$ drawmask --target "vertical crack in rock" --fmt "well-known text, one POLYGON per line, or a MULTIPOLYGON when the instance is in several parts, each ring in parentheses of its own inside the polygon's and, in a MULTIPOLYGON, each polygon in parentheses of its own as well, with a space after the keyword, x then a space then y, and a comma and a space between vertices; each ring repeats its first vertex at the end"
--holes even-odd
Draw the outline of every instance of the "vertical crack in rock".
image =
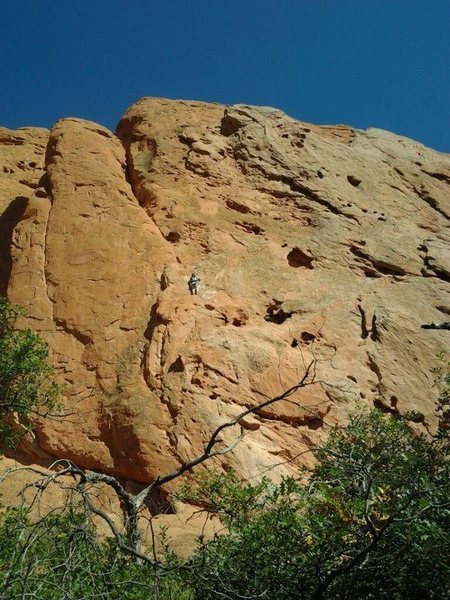
POLYGON ((377 317, 374 311, 372 316, 370 329, 367 324, 367 316, 366 312, 360 304, 358 304, 357 307, 361 317, 361 338, 366 340, 369 336, 372 341, 379 341, 379 334, 377 324, 377 317))
MULTIPOLYGON (((151 392, 155 393, 159 400, 167 409, 172 420, 172 425, 165 432, 170 448, 175 459, 181 464, 184 459, 178 449, 178 441, 175 431, 180 410, 165 396, 163 385, 165 345, 167 338, 167 325, 158 313, 159 299, 153 305, 150 312, 150 316, 144 336, 147 341, 143 349, 141 363, 141 369, 146 385, 151 392)), ((167 372, 171 374, 184 372, 184 366, 182 358, 179 355, 176 360, 170 364, 167 372)))
POLYGON ((382 374, 378 365, 373 355, 369 352, 367 352, 368 365, 371 371, 377 376, 377 381, 374 392, 375 390, 380 397, 375 400, 377 401, 382 399, 385 391, 385 387, 382 381, 382 374))
POLYGON ((145 381, 151 391, 160 390, 161 384, 161 378, 163 367, 162 363, 163 341, 159 335, 156 335, 158 328, 165 323, 158 314, 158 299, 151 308, 149 321, 143 337, 147 340, 142 354, 141 366, 145 381))
MULTIPOLYGON (((153 162, 158 152, 156 140, 148 139, 143 136, 137 137, 133 132, 133 126, 137 123, 132 119, 123 119, 117 129, 116 134, 125 151, 125 160, 123 167, 125 178, 130 187, 130 191, 147 216, 161 233, 160 229, 153 217, 153 211, 149 210, 155 198, 146 195, 142 196, 142 190, 141 186, 145 179, 142 172, 151 170, 153 162), (132 144, 138 144, 142 160, 137 168, 133 161, 132 150, 132 144)), ((141 363, 141 369, 145 383, 151 391, 155 391, 160 385, 162 369, 161 360, 162 352, 161 348, 155 348, 158 355, 156 361, 151 360, 152 345, 159 344, 155 338, 155 330, 164 323, 157 314, 158 300, 150 308, 150 315, 144 335, 146 341, 142 350, 141 363), (159 364, 158 372, 152 373, 151 364, 159 364)), ((167 287, 167 283, 163 273, 162 286, 167 287)), ((169 236, 168 242, 172 242, 172 238, 169 236)))
POLYGON ((379 339, 379 335, 377 327, 377 317, 375 313, 374 313, 372 317, 371 328, 370 333, 370 337, 372 341, 378 341, 379 339))
POLYGON ((361 336, 362 340, 367 338, 369 334, 369 330, 367 328, 366 312, 365 311, 359 303, 357 306, 359 312, 361 316, 361 336))
POLYGON ((47 152, 46 154, 46 161, 44 166, 45 170, 45 173, 40 182, 43 189, 42 198, 46 197, 49 202, 49 209, 46 216, 43 235, 43 274, 45 293, 51 309, 51 317, 53 321, 53 303, 49 293, 48 282, 48 272, 47 261, 48 257, 47 246, 47 238, 50 218, 50 214, 53 204, 53 199, 51 191, 50 180, 47 173, 47 152))
POLYGON ((20 220, 15 224, 11 249, 12 260, 10 282, 8 286, 8 295, 15 301, 22 302, 28 309, 30 318, 34 319, 45 320, 44 329, 52 329, 53 311, 53 306, 48 292, 46 264, 47 240, 47 234, 51 202, 43 188, 39 187, 31 197, 27 200, 25 209, 20 220))
POLYGON ((9 282, 13 265, 12 248, 14 230, 23 217, 29 200, 26 196, 16 196, 10 203, 5 210, 0 216, 0 254, 2 258, 1 262, 0 295, 6 296, 9 282))
POLYGON ((116 131, 116 136, 124 148, 125 154, 125 163, 123 166, 126 180, 130 187, 132 193, 138 203, 145 211, 148 216, 152 217, 152 208, 154 208, 156 197, 151 195, 148 190, 143 191, 143 185, 146 181, 146 174, 152 172, 154 159, 158 156, 158 145, 156 139, 148 137, 143 134, 136 133, 134 129, 139 123, 139 119, 133 118, 123 118, 118 125, 116 131))

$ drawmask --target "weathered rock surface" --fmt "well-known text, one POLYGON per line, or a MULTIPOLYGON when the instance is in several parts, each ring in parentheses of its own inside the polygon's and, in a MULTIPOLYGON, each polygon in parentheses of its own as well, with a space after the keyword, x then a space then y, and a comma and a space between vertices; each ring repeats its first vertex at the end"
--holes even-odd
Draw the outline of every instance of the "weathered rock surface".
POLYGON ((294 457, 317 442, 327 424, 340 423, 355 406, 379 406, 390 412, 414 412, 418 427, 433 428, 437 422, 432 370, 436 353, 446 347, 447 332, 421 329, 421 323, 446 320, 450 312, 449 215, 450 156, 382 130, 357 131, 345 126, 322 127, 299 122, 274 109, 143 98, 126 112, 114 135, 97 124, 72 118, 57 122, 50 132, 40 129, 0 130, 0 180, 2 265, 0 280, 11 301, 28 307, 30 326, 45 335, 65 386, 65 405, 71 414, 65 421, 41 421, 24 451, 42 459, 50 456, 69 457, 82 466, 114 473, 143 483, 199 452, 211 431, 221 422, 295 384, 312 358, 317 358, 316 383, 298 392, 291 400, 258 412, 241 423, 248 433, 232 455, 223 456, 223 464, 233 464, 243 475, 255 474, 294 457), (189 296, 186 283, 192 271, 202 279, 199 296, 189 296))

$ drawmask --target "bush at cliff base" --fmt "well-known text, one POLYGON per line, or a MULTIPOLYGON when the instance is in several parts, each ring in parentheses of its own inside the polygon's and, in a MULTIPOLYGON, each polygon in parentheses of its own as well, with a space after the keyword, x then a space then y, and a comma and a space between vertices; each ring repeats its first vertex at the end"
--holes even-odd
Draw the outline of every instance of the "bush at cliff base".
POLYGON ((6 511, 0 520, 0 599, 11 600, 22 598, 58 599, 163 600, 205 600, 220 598, 264 598, 275 600, 316 599, 442 599, 448 597, 450 576, 448 532, 450 528, 449 498, 448 435, 444 430, 431 439, 412 436, 404 422, 376 413, 353 416, 345 430, 333 429, 324 447, 315 452, 317 463, 311 472, 301 469, 297 478, 284 479, 278 486, 267 480, 252 484, 240 481, 235 473, 223 474, 204 472, 186 484, 183 498, 196 502, 220 516, 228 532, 207 543, 200 542, 195 553, 187 563, 179 561, 168 551, 164 568, 139 563, 120 551, 113 540, 100 539, 89 514, 68 506, 60 513, 31 519, 27 508, 6 511))
POLYGON ((101 541, 94 526, 86 513, 69 508, 61 513, 53 513, 38 520, 31 521, 27 516, 27 510, 9 510, 3 515, 0 530, 0 600, 16 600, 30 598, 41 600, 140 600, 158 598, 165 599, 192 600, 192 596, 177 571, 155 573, 151 566, 138 564, 127 556, 122 554, 112 539, 101 541))
POLYGON ((297 479, 285 479, 277 486, 266 480, 256 485, 241 483, 234 473, 226 475, 208 473, 196 478, 186 495, 208 504, 208 509, 219 513, 229 532, 200 548, 194 562, 201 576, 190 580, 197 599, 261 597, 282 600, 327 598, 331 599, 441 599, 450 597, 450 547, 448 533, 450 529, 450 501, 448 447, 448 430, 440 431, 432 440, 413 436, 404 422, 375 412, 353 416, 345 430, 333 429, 324 447, 316 452, 317 463, 311 474, 303 471, 297 479))

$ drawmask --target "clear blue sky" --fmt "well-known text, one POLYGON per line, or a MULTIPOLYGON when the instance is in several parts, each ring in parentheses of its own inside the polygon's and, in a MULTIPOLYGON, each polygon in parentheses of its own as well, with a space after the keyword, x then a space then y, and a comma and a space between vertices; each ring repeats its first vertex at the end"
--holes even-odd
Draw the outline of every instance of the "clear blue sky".
POLYGON ((296 118, 316 123, 345 123, 359 128, 380 127, 411 137, 439 150, 450 152, 450 0, 0 0, 0 124, 12 128, 27 125, 50 126, 57 118, 77 115, 113 128, 127 107, 143 95, 277 106, 296 118))

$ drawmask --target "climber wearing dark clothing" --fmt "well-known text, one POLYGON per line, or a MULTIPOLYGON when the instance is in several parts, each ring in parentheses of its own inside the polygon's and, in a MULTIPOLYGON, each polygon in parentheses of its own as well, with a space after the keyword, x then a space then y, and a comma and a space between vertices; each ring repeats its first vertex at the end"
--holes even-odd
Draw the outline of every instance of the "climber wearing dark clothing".
POLYGON ((193 272, 188 282, 188 287, 191 294, 192 295, 197 295, 198 293, 198 285, 200 281, 200 280, 193 272))

